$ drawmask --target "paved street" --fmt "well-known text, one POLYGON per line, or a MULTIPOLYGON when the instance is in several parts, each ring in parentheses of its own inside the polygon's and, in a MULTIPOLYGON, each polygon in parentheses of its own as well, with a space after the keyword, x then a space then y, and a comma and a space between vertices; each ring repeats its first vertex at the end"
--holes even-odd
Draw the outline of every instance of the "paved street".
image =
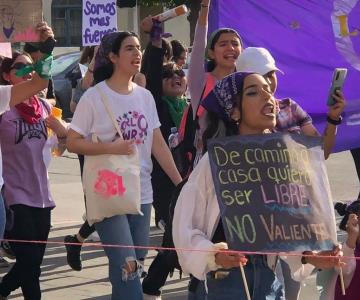
MULTIPOLYGON (((102 249, 98 247, 84 247, 82 256, 83 262, 83 271, 79 272, 73 271, 67 266, 64 246, 55 244, 48 245, 42 268, 41 284, 43 293, 43 299, 110 299, 111 289, 107 277, 107 260, 102 249)), ((50 171, 50 177, 52 192, 57 204, 52 216, 53 227, 50 234, 50 242, 62 242, 65 235, 77 232, 84 211, 84 206, 77 156, 67 154, 62 157, 54 159, 50 171)), ((350 200, 356 197, 359 189, 352 158, 349 152, 332 155, 327 164, 332 191, 334 200, 350 200)), ((178 273, 174 273, 173 278, 169 280, 164 290, 163 299, 169 299, 173 300, 186 299, 186 279, 179 279, 178 273)), ((316 299, 314 292, 314 279, 310 278, 303 289, 302 299, 316 299)), ((152 245, 159 243, 161 235, 160 231, 152 227, 151 240, 152 245)), ((145 264, 148 266, 155 254, 154 250, 150 252, 145 264)), ((20 291, 16 291, 9 299, 22 299, 20 291)), ((7 269, 0 269, 1 274, 7 269)))

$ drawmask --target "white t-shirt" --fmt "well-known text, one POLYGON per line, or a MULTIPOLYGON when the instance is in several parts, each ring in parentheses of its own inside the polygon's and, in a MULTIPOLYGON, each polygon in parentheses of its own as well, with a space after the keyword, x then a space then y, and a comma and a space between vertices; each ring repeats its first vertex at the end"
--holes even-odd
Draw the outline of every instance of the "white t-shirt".
MULTIPOLYGON (((9 110, 10 108, 9 104, 11 99, 11 90, 12 86, 0 86, 0 115, 9 110)), ((4 182, 2 175, 2 160, 1 147, 0 149, 0 190, 4 182)))
POLYGON ((153 195, 152 191, 151 178, 152 166, 151 153, 153 138, 153 130, 160 127, 160 124, 154 99, 151 93, 147 90, 133 83, 133 89, 131 93, 127 95, 117 93, 108 87, 105 81, 103 81, 86 91, 79 103, 74 114, 70 127, 75 131, 87 138, 90 138, 92 134, 96 134, 103 142, 112 142, 116 137, 117 132, 106 110, 99 93, 96 87, 100 87, 104 94, 107 98, 111 109, 119 125, 125 140, 134 140, 139 152, 141 168, 141 194, 142 204, 152 203, 153 195))

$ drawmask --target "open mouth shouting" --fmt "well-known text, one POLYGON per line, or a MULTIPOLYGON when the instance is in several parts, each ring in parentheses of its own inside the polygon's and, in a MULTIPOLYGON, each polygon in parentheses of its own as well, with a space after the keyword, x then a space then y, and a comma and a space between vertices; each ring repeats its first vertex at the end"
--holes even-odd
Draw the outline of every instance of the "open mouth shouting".
POLYGON ((236 60, 238 56, 238 55, 235 54, 237 53, 228 53, 223 56, 225 60, 233 62, 236 61, 236 60))
POLYGON ((140 68, 141 64, 141 60, 139 57, 138 59, 134 59, 131 63, 132 65, 138 68, 140 68))
POLYGON ((261 111, 262 115, 272 118, 275 118, 276 114, 276 108, 274 104, 270 102, 267 102, 263 107, 261 111))

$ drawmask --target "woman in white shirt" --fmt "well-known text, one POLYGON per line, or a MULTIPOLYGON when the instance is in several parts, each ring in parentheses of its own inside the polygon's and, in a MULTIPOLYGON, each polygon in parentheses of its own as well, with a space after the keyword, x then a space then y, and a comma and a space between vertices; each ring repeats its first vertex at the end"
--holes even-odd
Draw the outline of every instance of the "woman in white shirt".
MULTIPOLYGON (((237 299, 247 299, 241 277, 239 265, 244 263, 243 255, 220 251, 227 248, 225 236, 220 217, 219 207, 215 193, 209 158, 206 152, 192 173, 181 192, 176 205, 173 222, 173 239, 176 248, 187 249, 194 249, 198 251, 178 251, 179 262, 185 272, 191 274, 199 280, 206 280, 208 291, 208 300, 237 299), (225 278, 218 279, 225 273, 216 271, 224 268, 227 272, 225 278)), ((233 135, 263 134, 270 133, 276 126, 276 102, 266 80, 260 74, 239 72, 228 76, 218 82, 214 89, 204 100, 203 105, 208 111, 208 125, 203 136, 204 146, 209 138, 233 135)), ((274 256, 266 256, 256 255, 250 257, 245 269, 247 279, 253 300, 284 299, 282 288, 273 270, 276 266, 276 260, 274 256)), ((337 247, 334 251, 326 252, 319 252, 323 255, 335 255, 331 258, 322 258, 314 256, 306 257, 306 262, 320 268, 331 267, 338 262, 339 249, 337 247)), ((294 277, 301 279, 315 267, 306 268, 299 257, 288 257, 286 260, 292 268, 294 277)))
MULTIPOLYGON (((109 154, 128 155, 132 153, 136 147, 139 153, 141 168, 141 208, 143 215, 117 215, 94 224, 103 244, 109 244, 148 246, 152 197, 151 177, 152 165, 151 155, 153 155, 167 174, 176 185, 181 182, 181 177, 177 170, 169 149, 162 136, 158 117, 154 100, 150 92, 132 82, 132 77, 140 70, 141 52, 138 38, 134 33, 126 32, 116 32, 103 37, 95 62, 94 79, 97 84, 86 91, 78 105, 73 118, 68 135, 67 145, 69 150, 78 154, 91 155, 109 154), (108 99, 110 107, 121 129, 124 140, 116 138, 116 130, 104 107, 97 89, 101 89, 103 93, 108 99), (94 132, 103 143, 92 143, 88 138, 94 132)), ((141 249, 121 248, 108 247, 105 251, 109 259, 109 275, 112 286, 112 299, 130 299, 139 300, 143 299, 140 275, 142 271, 141 260, 145 258, 146 251, 141 249)))

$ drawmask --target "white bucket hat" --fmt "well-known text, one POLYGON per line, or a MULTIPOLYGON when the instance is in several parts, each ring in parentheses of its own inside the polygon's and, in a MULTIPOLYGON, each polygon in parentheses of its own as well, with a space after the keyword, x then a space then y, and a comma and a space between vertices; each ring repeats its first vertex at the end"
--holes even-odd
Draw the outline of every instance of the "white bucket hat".
POLYGON ((255 72, 264 75, 272 71, 278 71, 283 74, 285 73, 275 66, 275 60, 267 49, 260 47, 246 47, 239 56, 236 62, 236 70, 239 72, 255 72))

